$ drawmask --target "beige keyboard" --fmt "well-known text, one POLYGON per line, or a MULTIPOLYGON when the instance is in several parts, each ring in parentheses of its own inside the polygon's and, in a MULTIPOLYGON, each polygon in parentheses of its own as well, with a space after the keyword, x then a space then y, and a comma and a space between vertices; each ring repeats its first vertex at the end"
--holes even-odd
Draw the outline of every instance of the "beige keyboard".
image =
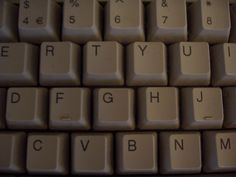
POLYGON ((74 176, 126 176, 187 177, 236 177, 236 0, 228 0, 98 0, 0 0, 0 177, 55 176, 61 175, 74 176))

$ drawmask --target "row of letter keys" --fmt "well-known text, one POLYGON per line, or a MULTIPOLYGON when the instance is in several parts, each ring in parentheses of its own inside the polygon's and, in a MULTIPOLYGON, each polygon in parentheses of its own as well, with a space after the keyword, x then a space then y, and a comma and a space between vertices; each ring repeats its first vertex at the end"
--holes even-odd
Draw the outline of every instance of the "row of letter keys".
POLYGON ((10 129, 46 129, 48 128, 56 130, 87 130, 92 129, 96 130, 109 131, 134 130, 136 127, 143 130, 170 129, 177 129, 180 127, 184 129, 194 130, 205 129, 220 129, 223 127, 226 129, 231 129, 236 127, 235 111, 236 101, 236 88, 232 87, 224 88, 223 91, 219 88, 188 88, 178 89, 174 87, 151 87, 141 88, 137 90, 137 96, 138 104, 136 110, 135 103, 135 94, 134 89, 128 88, 104 88, 96 89, 92 92, 87 88, 53 88, 49 90, 45 88, 31 88, 20 88, 0 89, 0 97, 2 101, 6 97, 7 103, 1 103, 0 122, 0 129, 7 127, 10 129), (91 125, 91 116, 94 123, 91 125), (93 105, 91 108, 91 101, 93 105))
POLYGON ((33 43, 40 43, 44 41, 57 41, 61 38, 65 41, 71 41, 77 43, 84 43, 88 41, 93 41, 102 40, 103 36, 101 31, 102 27, 102 10, 104 9, 106 15, 104 21, 104 40, 116 41, 127 44, 136 41, 151 41, 161 41, 167 43, 171 43, 185 41, 189 38, 190 41, 203 41, 211 43, 236 42, 236 4, 229 5, 229 0, 203 0, 192 3, 188 8, 185 0, 172 1, 170 0, 156 0, 149 2, 146 7, 141 0, 109 0, 104 6, 96 0, 65 0, 62 5, 63 9, 56 1, 50 0, 20 0, 19 7, 19 20, 17 23, 17 7, 6 0, 2 0, 0 3, 0 41, 8 42, 11 41, 17 41, 17 25, 19 32, 19 37, 21 41, 33 43), (144 26, 145 22, 147 25, 147 35, 145 38, 144 26), (62 21, 62 35, 60 32, 60 21, 62 21), (144 19, 145 9, 148 17, 144 19), (63 10, 63 16, 60 20, 61 14, 63 10), (147 23, 143 20, 147 19, 147 23))

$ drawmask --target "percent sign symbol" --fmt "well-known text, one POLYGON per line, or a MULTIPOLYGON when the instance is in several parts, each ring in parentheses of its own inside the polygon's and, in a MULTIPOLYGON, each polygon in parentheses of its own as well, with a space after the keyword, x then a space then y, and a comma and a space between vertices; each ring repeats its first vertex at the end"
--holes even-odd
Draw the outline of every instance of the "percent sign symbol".
POLYGON ((79 0, 70 0, 70 5, 71 3, 72 7, 79 7, 79 0))

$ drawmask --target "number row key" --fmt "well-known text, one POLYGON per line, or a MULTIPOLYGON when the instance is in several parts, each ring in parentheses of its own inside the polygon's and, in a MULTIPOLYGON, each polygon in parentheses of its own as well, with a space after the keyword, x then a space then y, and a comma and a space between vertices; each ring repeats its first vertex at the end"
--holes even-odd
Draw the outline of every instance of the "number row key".
MULTIPOLYGON (((235 42, 235 18, 234 11, 236 5, 234 4, 230 7, 229 0, 204 0, 193 2, 188 6, 186 0, 179 0, 178 2, 170 0, 155 0, 148 3, 146 7, 141 0, 110 0, 103 6, 96 0, 65 0, 61 11, 60 5, 56 1, 46 0, 36 1, 38 0, 20 0, 19 7, 19 19, 18 23, 19 35, 20 40, 25 42, 38 43, 45 41, 58 41, 61 39, 67 41, 72 41, 78 43, 101 40, 116 41, 126 44, 137 41, 162 41, 166 43, 172 43, 189 40, 194 41, 205 41, 211 43, 235 42), (147 26, 147 35, 145 38, 145 26, 147 26), (60 36, 60 26, 62 26, 62 33, 60 36), (103 14, 107 14, 104 17, 104 26, 103 23, 103 14), (145 17, 145 9, 147 12, 147 17, 145 17), (104 27, 104 35, 101 33, 104 27), (61 13, 63 16, 61 20, 61 13)), ((17 16, 17 8, 5 0, 1 1, 3 9, 0 15, 0 40, 6 42, 13 41, 17 41, 16 22, 17 16)))

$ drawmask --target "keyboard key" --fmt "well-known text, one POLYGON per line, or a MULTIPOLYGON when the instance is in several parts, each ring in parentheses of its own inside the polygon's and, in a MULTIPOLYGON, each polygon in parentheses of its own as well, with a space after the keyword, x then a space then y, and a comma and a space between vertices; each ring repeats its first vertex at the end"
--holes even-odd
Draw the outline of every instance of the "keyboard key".
POLYGON ((38 72, 37 68, 38 58, 38 48, 35 46, 25 43, 0 43, 0 86, 29 86, 36 85, 37 83, 37 76, 38 72))
POLYGON ((117 172, 120 174, 156 174, 158 169, 157 168, 157 163, 158 163, 157 159, 158 155, 157 150, 157 135, 158 134, 149 132, 145 133, 140 133, 136 132, 136 133, 132 132, 134 133, 117 133, 117 137, 116 141, 117 147, 116 151, 117 165, 117 172))
POLYGON ((13 129, 45 129, 47 126, 47 115, 48 113, 47 109, 48 109, 47 103, 48 97, 46 88, 11 88, 8 90, 7 101, 6 120, 8 128, 13 129))
POLYGON ((62 37, 64 41, 70 41, 78 43, 85 43, 88 41, 95 41, 100 40, 102 39, 101 28, 101 11, 102 9, 100 5, 97 1, 98 0, 81 0, 77 1, 65 0, 64 3, 63 25, 62 30, 62 37))
POLYGON ((1 141, 0 150, 0 173, 23 173, 25 170, 25 142, 26 138, 25 137, 25 133, 15 132, 7 133, 1 132, 0 135, 0 143, 1 141))
POLYGON ((6 89, 4 88, 0 88, 0 129, 6 128, 5 127, 5 116, 6 100, 6 89))
POLYGON ((68 173, 68 141, 68 137, 66 134, 62 133, 30 133, 28 137, 27 150, 27 161, 26 159, 27 169, 29 174, 63 174, 63 175, 68 173))
POLYGON ((235 62, 236 56, 236 44, 230 43, 226 43, 222 44, 216 45, 211 48, 212 71, 212 84, 216 86, 229 86, 236 85, 236 60, 235 62))
POLYGON ((90 118, 91 114, 90 105, 90 90, 86 88, 53 88, 50 93, 50 128, 52 129, 69 130, 86 130, 90 128, 90 118))
POLYGON ((187 19, 186 4, 186 0, 171 1, 155 0, 149 4, 147 8, 148 24, 148 40, 151 41, 162 41, 166 43, 172 43, 176 42, 185 41, 187 40, 187 19))
POLYGON ((123 85, 124 83, 123 68, 123 48, 119 43, 115 42, 110 42, 107 41, 103 42, 89 42, 85 45, 83 53, 84 53, 83 77, 83 81, 84 85, 89 86, 95 85, 110 86, 123 85))
POLYGON ((166 48, 164 44, 163 43, 153 42, 136 42, 134 43, 129 45, 127 49, 127 69, 126 67, 127 73, 127 79, 126 81, 127 85, 134 86, 156 85, 167 85, 167 65, 166 48))
POLYGON ((47 0, 20 0, 19 3, 19 19, 18 24, 20 40, 23 41, 27 42, 40 44, 41 42, 48 41, 59 41, 60 21, 61 21, 60 16, 60 6, 55 2, 57 1, 47 0))
POLYGON ((12 42, 17 41, 18 36, 17 35, 17 19, 18 15, 17 6, 14 5, 6 0, 1 0, 0 3, 0 42, 12 42))
POLYGON ((108 175, 113 173, 113 166, 112 168, 113 160, 113 149, 112 134, 101 134, 103 133, 97 134, 86 133, 82 134, 72 134, 72 170, 73 174, 85 174, 83 175, 89 174, 93 174, 108 175))
POLYGON ((222 128, 224 116, 223 113, 223 106, 222 93, 220 88, 183 88, 181 91, 182 103, 181 107, 182 117, 182 127, 185 129, 218 129, 222 128))
POLYGON ((210 75, 211 71, 210 68, 210 61, 209 46, 207 43, 203 42, 183 42, 175 44, 174 44, 170 46, 169 51, 170 62, 169 60, 170 68, 170 74, 169 79, 170 85, 179 86, 190 86, 209 85, 210 83, 210 75))
POLYGON ((69 42, 44 42, 41 46, 40 68, 40 84, 46 86, 72 86, 79 85, 80 83, 80 47, 77 45, 73 43, 69 42))
POLYGON ((94 112, 93 110, 94 116, 93 124, 95 130, 133 130, 135 125, 134 120, 134 90, 132 89, 120 88, 105 88, 101 89, 95 89, 94 94, 94 112))
POLYGON ((179 126, 179 105, 178 92, 177 88, 171 87, 148 87, 146 88, 140 88, 138 91, 138 127, 141 129, 151 130, 162 129, 177 129, 179 126))
POLYGON ((206 172, 225 172, 236 171, 236 153, 235 155, 236 147, 236 132, 234 131, 205 131, 203 134, 203 149, 204 153, 203 155, 204 159, 203 164, 204 162, 203 170, 206 172))
POLYGON ((236 114, 235 110, 236 104, 236 87, 229 87, 227 88, 223 88, 223 93, 224 109, 224 127, 227 128, 236 128, 236 119, 235 114, 236 114))
POLYGON ((105 40, 113 41, 117 41, 121 43, 125 43, 125 44, 137 41, 144 41, 145 39, 144 28, 144 8, 142 2, 142 0, 111 0, 107 2, 107 3, 105 11, 106 15, 105 22, 105 40))
POLYGON ((220 43, 227 42, 229 37, 231 25, 230 18, 229 1, 225 0, 224 1, 220 0, 200 0, 202 1, 197 1, 193 3, 190 6, 188 10, 189 10, 189 35, 190 41, 205 41, 211 43, 220 43))
POLYGON ((230 6, 230 13, 231 11, 230 15, 231 21, 231 26, 230 37, 229 41, 233 43, 234 42, 236 42, 236 22, 235 24, 236 18, 236 4, 232 3, 230 6))
POLYGON ((196 132, 161 132, 160 135, 160 173, 165 174, 177 174, 200 173, 202 164, 201 163, 201 144, 200 133, 196 132))

